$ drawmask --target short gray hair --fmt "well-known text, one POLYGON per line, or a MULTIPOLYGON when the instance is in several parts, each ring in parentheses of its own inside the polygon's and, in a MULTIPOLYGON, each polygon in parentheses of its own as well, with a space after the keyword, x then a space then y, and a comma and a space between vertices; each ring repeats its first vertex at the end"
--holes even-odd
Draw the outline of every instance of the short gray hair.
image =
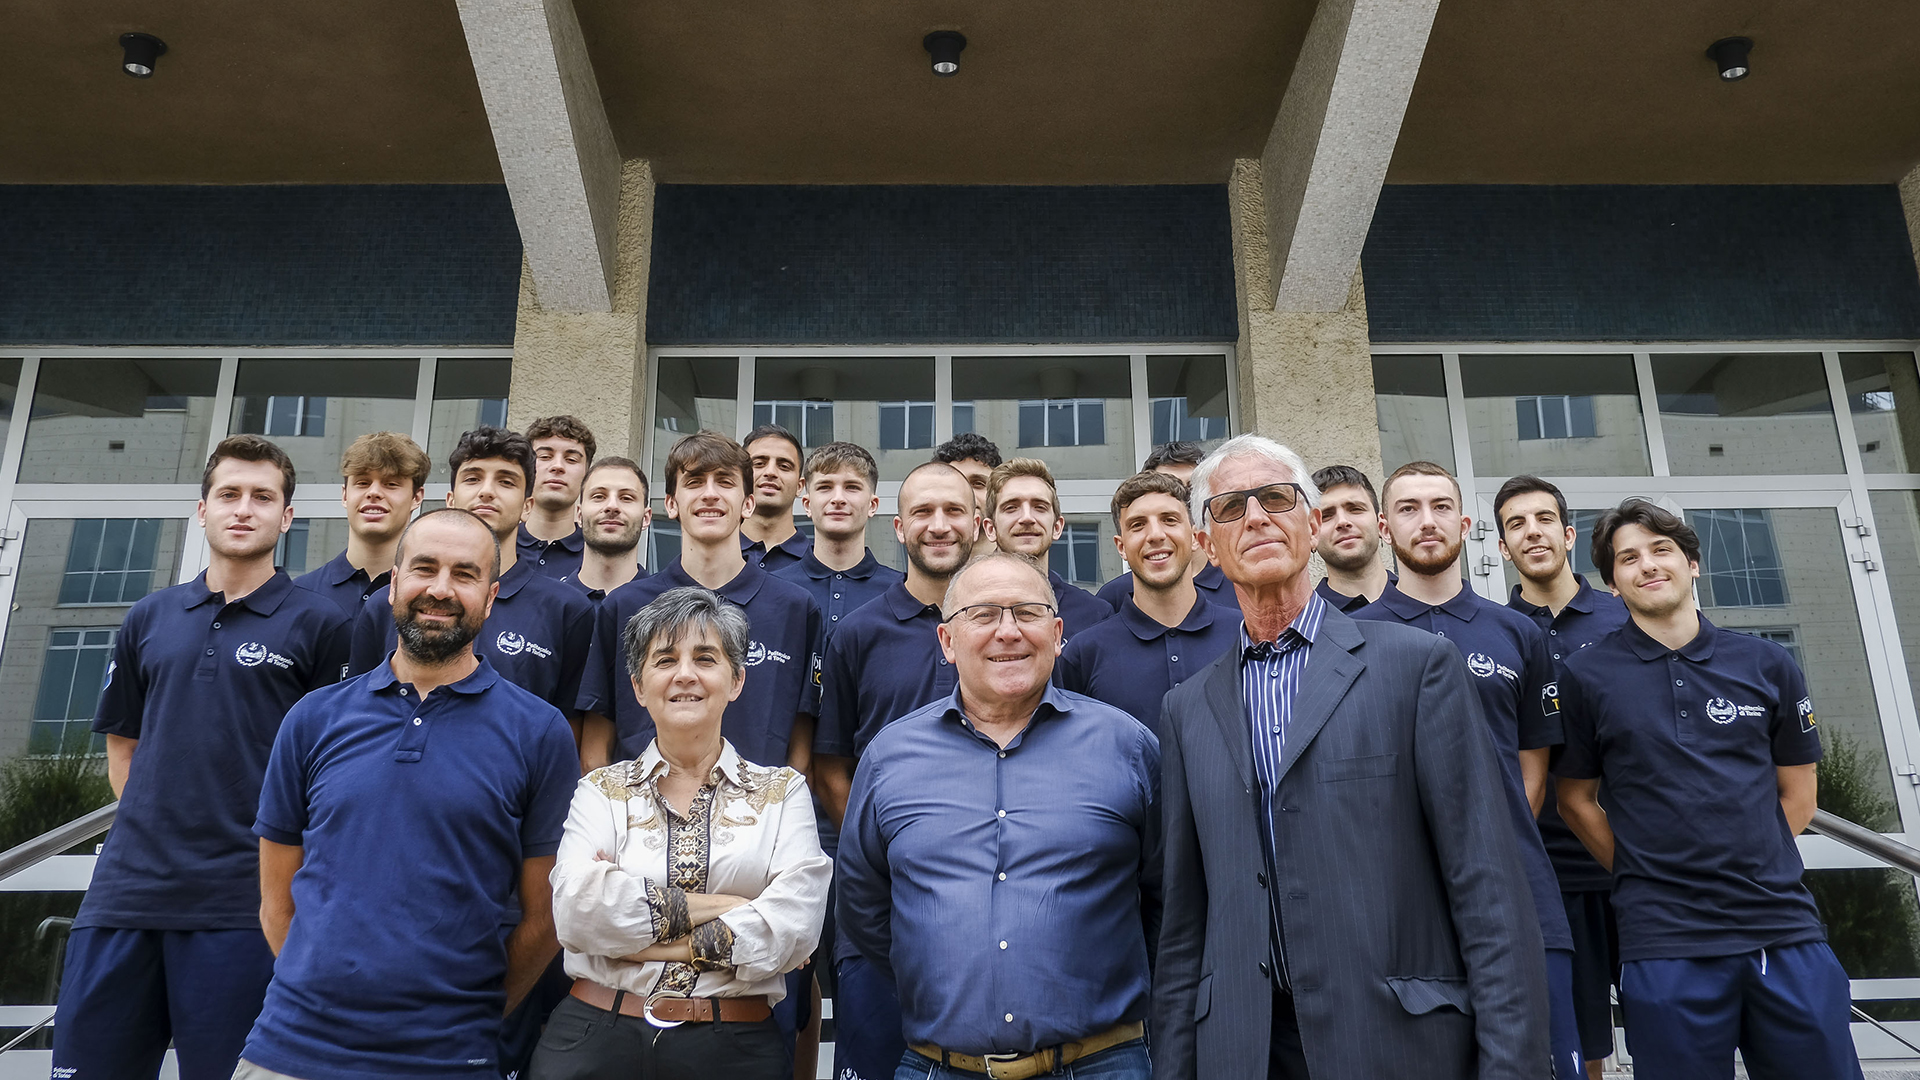
POLYGON ((695 585, 670 589, 638 611, 628 622, 623 631, 623 650, 629 675, 638 676, 649 651, 657 643, 671 648, 690 629, 705 627, 718 638, 734 674, 738 675, 745 667, 750 628, 749 620, 742 610, 711 591, 695 585))
POLYGON ((1304 460, 1297 452, 1273 440, 1257 434, 1248 433, 1227 440, 1208 454, 1196 468, 1189 481, 1190 493, 1190 513, 1196 529, 1206 528, 1204 506, 1212 494, 1212 477, 1222 463, 1233 458, 1260 458, 1279 465, 1291 473, 1291 479, 1303 489, 1309 510, 1318 506, 1320 493, 1304 460))
POLYGON ((989 564, 1014 564, 1022 567, 1034 575, 1053 604, 1057 607, 1057 601, 1053 596, 1052 585, 1046 573, 1041 571, 1035 559, 1022 554, 996 550, 968 563, 952 576, 942 600, 941 609, 943 617, 950 617, 955 609, 951 606, 964 576, 982 566, 989 564))

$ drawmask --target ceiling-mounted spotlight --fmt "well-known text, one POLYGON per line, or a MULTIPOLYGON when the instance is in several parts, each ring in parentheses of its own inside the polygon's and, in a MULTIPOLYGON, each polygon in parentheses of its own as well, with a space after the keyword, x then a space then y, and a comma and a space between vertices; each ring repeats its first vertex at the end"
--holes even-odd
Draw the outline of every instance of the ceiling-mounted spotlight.
POLYGON ((158 57, 167 51, 167 45, 156 37, 143 33, 125 33, 119 39, 124 51, 123 69, 130 77, 147 78, 152 76, 158 57))
POLYGON ((930 32, 923 40, 923 46, 931 56, 933 73, 937 76, 949 77, 957 73, 960 54, 967 44, 966 38, 959 32, 947 30, 930 32))
POLYGON ((1707 51, 1706 55, 1715 62, 1722 80, 1730 82, 1745 78, 1749 72, 1749 57, 1753 44, 1752 40, 1746 37, 1729 37, 1714 42, 1707 51))

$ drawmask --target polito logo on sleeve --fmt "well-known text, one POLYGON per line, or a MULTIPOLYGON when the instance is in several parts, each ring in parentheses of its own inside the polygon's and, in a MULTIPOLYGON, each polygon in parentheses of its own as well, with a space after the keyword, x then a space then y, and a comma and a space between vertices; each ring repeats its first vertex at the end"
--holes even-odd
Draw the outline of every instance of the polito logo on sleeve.
POLYGON ((256 667, 263 663, 268 663, 280 669, 290 669, 294 666, 291 658, 273 652, 259 642, 249 642, 236 647, 235 660, 244 667, 256 667))
POLYGON ((1467 664, 1471 673, 1478 677, 1485 678, 1497 674, 1511 681, 1517 682, 1519 678, 1518 672, 1509 666, 1500 663, 1493 657, 1484 653, 1477 652, 1467 655, 1467 664))
POLYGON ((785 664, 791 659, 790 655, 770 648, 757 641, 750 641, 746 654, 746 665, 750 667, 769 661, 785 664))
POLYGON ((1796 703, 1801 733, 1810 733, 1814 731, 1817 725, 1810 697, 1804 697, 1796 703))
POLYGON ((1764 717, 1767 711, 1763 706, 1738 704, 1720 696, 1707 700, 1705 711, 1709 719, 1718 724, 1729 724, 1739 717, 1764 717))
POLYGON ((512 631, 502 631, 496 638, 496 648, 503 656, 517 656, 525 653, 538 658, 546 658, 552 656, 552 650, 527 640, 523 635, 512 631))

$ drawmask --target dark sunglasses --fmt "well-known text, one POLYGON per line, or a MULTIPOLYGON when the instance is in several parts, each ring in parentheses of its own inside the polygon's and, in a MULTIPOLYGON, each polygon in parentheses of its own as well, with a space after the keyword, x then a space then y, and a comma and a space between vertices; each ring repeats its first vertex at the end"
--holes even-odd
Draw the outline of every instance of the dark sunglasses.
POLYGON ((1292 510, 1304 494, 1304 490, 1300 485, 1290 482, 1278 482, 1256 488, 1227 492, 1208 498, 1204 505, 1205 516, 1217 523, 1226 523, 1239 520, 1246 515, 1249 499, 1257 500, 1264 512, 1270 515, 1282 514, 1292 510))

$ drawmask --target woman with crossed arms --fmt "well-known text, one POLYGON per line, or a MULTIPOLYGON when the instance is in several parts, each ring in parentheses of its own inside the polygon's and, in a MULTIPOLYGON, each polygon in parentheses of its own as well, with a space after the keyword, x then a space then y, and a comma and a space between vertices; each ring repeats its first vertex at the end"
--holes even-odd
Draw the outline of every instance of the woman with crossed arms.
POLYGON ((721 733, 722 713, 742 689, 749 629, 744 612, 703 588, 685 587, 666 592, 635 615, 623 632, 623 648, 637 697, 656 723, 656 739, 638 759, 613 764, 584 776, 576 790, 552 875, 555 924, 574 989, 551 1016, 528 1071, 532 1080, 785 1080, 793 1069, 771 1009, 787 992, 784 975, 810 958, 820 934, 832 864, 819 847, 811 797, 802 776, 790 768, 766 768, 744 761, 721 733))

